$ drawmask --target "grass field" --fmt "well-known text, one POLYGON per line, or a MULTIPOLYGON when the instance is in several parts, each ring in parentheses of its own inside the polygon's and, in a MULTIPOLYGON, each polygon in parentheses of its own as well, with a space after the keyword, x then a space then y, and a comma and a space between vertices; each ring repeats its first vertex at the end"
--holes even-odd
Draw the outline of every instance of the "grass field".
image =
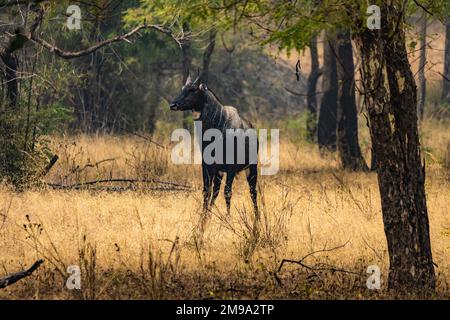
MULTIPOLYGON (((54 137, 53 149, 61 158, 45 180, 66 185, 93 180, 117 178, 157 179, 190 186, 189 190, 172 190, 178 187, 156 183, 118 184, 125 190, 57 190, 46 188, 16 193, 3 186, 0 192, 0 276, 28 268, 35 260, 43 258, 45 262, 37 272, 18 283, 0 291, 0 299, 73 299, 256 298, 320 299, 325 298, 380 298, 393 297, 383 288, 387 275, 388 261, 376 177, 374 173, 352 173, 341 171, 334 155, 321 157, 315 147, 304 142, 292 142, 281 133, 280 171, 277 175, 260 177, 261 235, 255 253, 249 259, 244 253, 250 239, 252 220, 251 204, 245 176, 239 177, 234 185, 231 217, 227 217, 222 193, 212 211, 201 245, 195 235, 201 207, 201 173, 199 165, 174 166, 170 161, 170 149, 161 149, 143 138, 126 136, 78 136, 54 137), (382 290, 368 290, 366 285, 368 265, 378 265, 382 273, 382 290), (69 275, 66 268, 71 265, 78 265, 82 273, 81 290, 67 290, 65 283, 69 275), (280 268, 282 259, 301 260, 301 264, 286 263, 280 268), (162 186, 167 190, 158 190, 162 186)), ((437 298, 450 298, 450 204, 449 155, 450 127, 448 123, 428 120, 422 127, 422 137, 427 166, 427 191, 433 254, 438 276, 437 298)), ((367 133, 362 133, 361 140, 367 139, 367 133)))

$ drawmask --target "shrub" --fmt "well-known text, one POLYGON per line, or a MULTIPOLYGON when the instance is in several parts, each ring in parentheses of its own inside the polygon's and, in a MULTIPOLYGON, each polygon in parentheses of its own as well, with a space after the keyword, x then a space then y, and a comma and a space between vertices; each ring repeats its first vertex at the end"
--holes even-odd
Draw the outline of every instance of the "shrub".
POLYGON ((48 146, 48 142, 43 136, 53 131, 63 123, 68 114, 66 109, 56 106, 34 113, 24 112, 24 108, 20 108, 3 111, 0 115, 0 181, 6 182, 19 190, 39 184, 41 179, 46 172, 46 167, 53 155, 48 146))

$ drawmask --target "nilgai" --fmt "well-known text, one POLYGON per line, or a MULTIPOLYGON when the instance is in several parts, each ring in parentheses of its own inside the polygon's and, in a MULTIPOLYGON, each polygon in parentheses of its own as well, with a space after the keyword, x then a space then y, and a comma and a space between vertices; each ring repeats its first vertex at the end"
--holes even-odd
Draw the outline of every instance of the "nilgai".
MULTIPOLYGON (((222 134, 224 147, 222 157, 224 161, 216 161, 212 163, 206 163, 204 156, 202 160, 203 188, 203 215, 207 213, 209 206, 213 206, 220 190, 222 178, 226 173, 226 182, 224 190, 225 202, 226 200, 227 213, 230 214, 230 206, 233 180, 238 172, 245 170, 247 175, 248 182, 256 220, 258 220, 257 189, 257 164, 258 142, 255 130, 250 122, 242 118, 234 107, 222 105, 216 96, 199 77, 193 82, 189 76, 179 95, 170 105, 170 109, 174 111, 184 111, 189 110, 201 114, 196 120, 202 122, 202 137, 207 130, 212 129, 218 129, 222 134), (238 134, 233 135, 233 131, 244 134, 244 140, 235 137, 240 135, 238 134), (250 131, 255 132, 254 136, 246 133, 250 131), (232 145, 231 151, 228 145, 232 145), (231 156, 229 152, 233 152, 231 156), (245 151, 245 155, 241 154, 245 151)), ((205 141, 202 139, 201 151, 203 156, 206 147, 214 141, 205 141)))

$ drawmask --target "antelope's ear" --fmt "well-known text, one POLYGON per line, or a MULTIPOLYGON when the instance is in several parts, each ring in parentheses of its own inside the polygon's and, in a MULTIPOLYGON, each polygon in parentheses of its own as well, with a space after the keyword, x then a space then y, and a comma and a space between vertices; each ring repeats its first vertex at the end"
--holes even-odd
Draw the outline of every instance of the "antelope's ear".
POLYGON ((207 91, 208 89, 206 84, 205 83, 201 83, 199 87, 200 90, 203 91, 207 91))

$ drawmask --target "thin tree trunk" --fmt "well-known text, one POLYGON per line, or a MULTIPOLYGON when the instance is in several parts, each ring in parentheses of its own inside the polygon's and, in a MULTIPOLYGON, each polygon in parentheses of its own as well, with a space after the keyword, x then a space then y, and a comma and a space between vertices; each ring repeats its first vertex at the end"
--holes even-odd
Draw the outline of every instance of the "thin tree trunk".
POLYGON ((0 58, 4 64, 5 68, 5 76, 7 91, 7 95, 9 102, 9 107, 14 109, 17 105, 19 92, 18 85, 18 62, 14 55, 14 51, 21 49, 26 41, 20 34, 21 30, 16 30, 15 34, 9 35, 3 35, 4 43, 0 47, 0 58))
POLYGON ((337 67, 338 83, 339 87, 338 92, 337 125, 337 147, 343 168, 354 171, 368 171, 367 165, 362 155, 358 139, 358 127, 357 110, 355 92, 355 76, 354 78, 355 68, 353 58, 353 52, 350 35, 349 31, 343 31, 338 34, 336 43, 337 67))
POLYGON ((147 121, 147 132, 152 135, 155 131, 156 127, 155 128, 156 122, 157 110, 161 101, 161 96, 160 96, 162 81, 161 82, 162 75, 160 70, 159 69, 154 71, 155 79, 153 85, 153 89, 155 93, 152 97, 150 101, 150 108, 147 121))
POLYGON ((307 106, 308 114, 306 122, 307 132, 307 139, 311 142, 315 142, 317 138, 317 98, 316 89, 318 80, 321 74, 321 71, 319 65, 318 53, 317 44, 317 36, 315 36, 311 39, 310 43, 311 69, 308 79, 307 84, 307 106))
POLYGON ((426 80, 425 76, 426 58, 427 60, 426 51, 426 47, 427 25, 427 14, 428 13, 424 12, 421 18, 420 41, 420 53, 419 72, 418 76, 420 89, 418 97, 418 109, 420 120, 423 120, 425 107, 426 91, 426 80))
MULTIPOLYGON (((184 41, 181 47, 182 55, 182 75, 183 73, 182 81, 182 85, 184 85, 188 77, 191 70, 192 62, 192 51, 191 44, 190 40, 185 40, 187 41, 184 41)), ((190 27, 188 23, 184 21, 183 26, 183 32, 187 33, 190 32, 190 27)))
POLYGON ((355 30, 354 38, 361 56, 362 80, 365 93, 365 102, 368 112, 372 142, 377 161, 378 182, 380 191, 384 226, 386 235, 390 262, 388 281, 388 288, 401 292, 418 293, 434 289, 436 282, 432 258, 425 188, 425 168, 422 164, 418 128, 416 88, 414 79, 408 60, 405 39, 403 15, 403 0, 394 0, 392 4, 381 4, 383 28, 377 32, 366 29, 355 30))
POLYGON ((217 31, 214 28, 210 30, 209 35, 209 41, 203 55, 203 64, 202 68, 201 77, 204 82, 208 82, 209 72, 209 68, 211 61, 211 57, 214 51, 215 47, 217 31))
MULTIPOLYGON (((191 71, 192 63, 192 49, 190 40, 187 40, 182 43, 181 49, 182 55, 182 87, 185 83, 191 71)), ((185 129, 189 128, 189 123, 188 118, 191 112, 187 111, 183 111, 183 119, 182 124, 185 129)), ((190 32, 190 27, 189 23, 185 22, 183 24, 183 32, 187 33, 190 32)))
POLYGON ((446 23, 446 40, 445 44, 444 63, 444 75, 443 80, 442 101, 449 103, 450 103, 450 19, 448 16, 446 23))
MULTIPOLYGON (((324 92, 321 104, 318 123, 318 142, 320 150, 336 151, 336 134, 337 124, 336 120, 338 92, 336 57, 331 46, 334 46, 333 41, 327 40, 324 45, 324 58, 322 80, 323 92, 324 92)), ((328 39, 327 35, 324 39, 328 39)))
POLYGON ((19 93, 18 86, 18 77, 17 73, 18 67, 18 63, 16 59, 12 54, 9 53, 1 57, 5 65, 5 77, 7 84, 7 92, 9 103, 10 108, 15 108, 17 105, 19 93))

